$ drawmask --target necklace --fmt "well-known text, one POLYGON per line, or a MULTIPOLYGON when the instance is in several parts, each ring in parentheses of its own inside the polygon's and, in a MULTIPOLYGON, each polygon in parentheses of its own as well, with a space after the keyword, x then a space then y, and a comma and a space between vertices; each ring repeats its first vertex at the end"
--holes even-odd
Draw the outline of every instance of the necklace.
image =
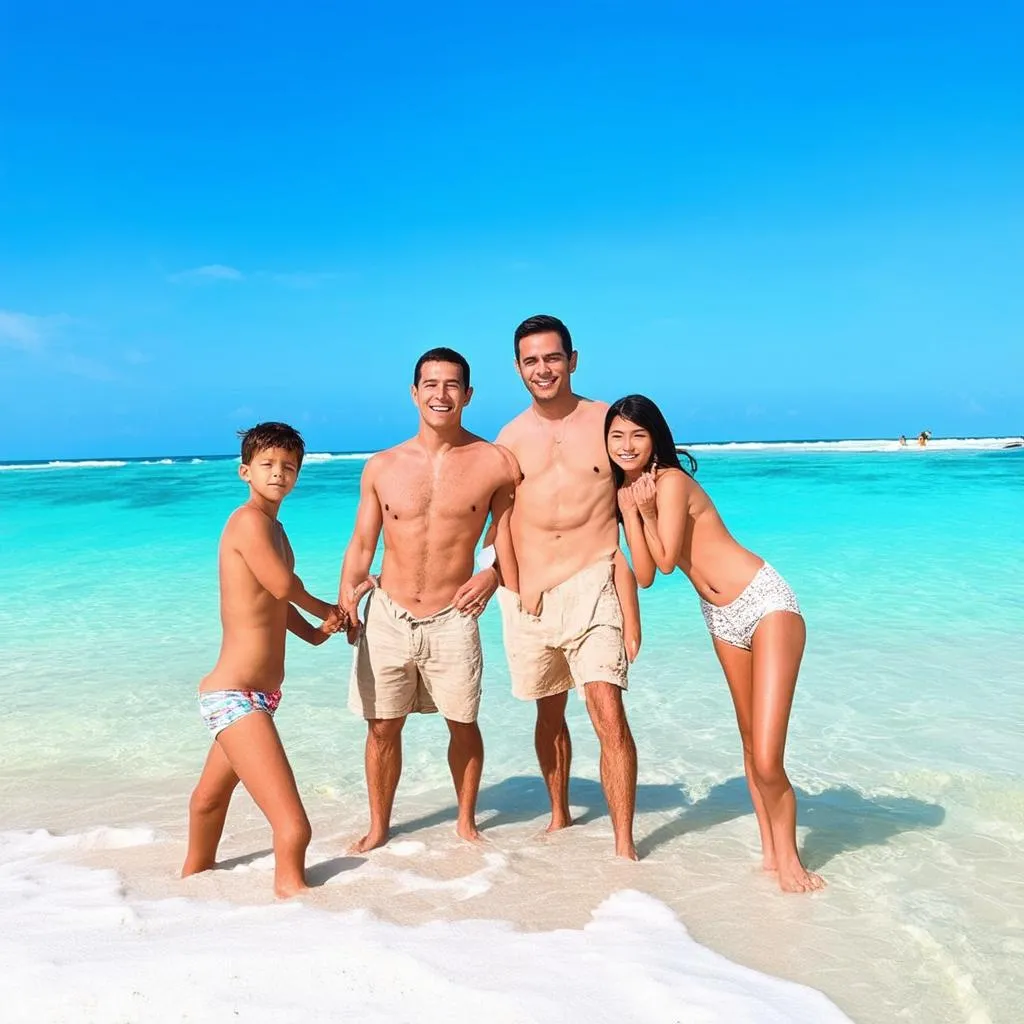
POLYGON ((578 400, 576 406, 566 415, 556 420, 545 419, 537 411, 535 406, 531 404, 531 409, 542 430, 548 433, 554 445, 562 445, 568 423, 576 413, 582 401, 578 400), (552 424, 559 424, 558 429, 552 424))

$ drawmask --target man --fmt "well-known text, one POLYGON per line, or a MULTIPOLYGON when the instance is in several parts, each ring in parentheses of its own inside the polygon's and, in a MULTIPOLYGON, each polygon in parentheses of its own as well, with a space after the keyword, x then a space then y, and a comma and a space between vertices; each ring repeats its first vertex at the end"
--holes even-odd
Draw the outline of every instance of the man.
POLYGON ((339 603, 354 625, 349 638, 357 643, 350 686, 350 707, 368 721, 365 766, 370 809, 370 829, 351 849, 362 853, 386 843, 402 763, 401 732, 408 713, 441 711, 450 731, 448 756, 458 801, 457 835, 469 841, 479 840, 474 816, 483 763, 483 742, 476 722, 481 692, 482 659, 477 618, 498 585, 497 569, 492 566, 474 574, 474 551, 490 512, 495 528, 495 548, 500 561, 512 558, 509 519, 516 478, 511 455, 461 427, 462 412, 472 396, 469 365, 464 357, 447 347, 427 351, 416 363, 411 394, 421 419, 416 437, 370 458, 364 468, 355 529, 343 563, 339 603), (384 555, 379 581, 368 600, 363 629, 358 631, 358 603, 383 529, 384 555))
POLYGON ((507 589, 500 593, 506 651, 516 697, 537 701, 535 748, 553 808, 549 832, 571 825, 568 791, 572 745, 565 718, 568 691, 575 687, 582 693, 601 746, 601 778, 613 823, 616 856, 637 859, 632 834, 637 772, 635 747, 621 698, 627 684, 627 661, 636 657, 640 642, 639 611, 635 579, 618 547, 616 496, 604 439, 605 404, 574 395, 570 381, 578 360, 569 331, 557 317, 535 316, 518 325, 514 338, 517 369, 532 398, 531 406, 502 429, 497 441, 516 456, 521 474, 510 522, 518 586, 506 574, 507 589))

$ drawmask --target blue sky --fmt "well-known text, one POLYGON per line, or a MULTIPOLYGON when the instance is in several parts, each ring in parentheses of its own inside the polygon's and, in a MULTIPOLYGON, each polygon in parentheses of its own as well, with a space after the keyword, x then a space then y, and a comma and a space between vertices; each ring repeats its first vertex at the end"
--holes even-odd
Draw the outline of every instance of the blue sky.
POLYGON ((407 391, 413 361, 425 348, 447 343, 470 357, 477 391, 466 424, 489 437, 527 401, 512 365, 511 334, 518 320, 541 311, 562 316, 581 351, 576 390, 605 400, 641 390, 661 403, 681 440, 885 436, 929 427, 937 434, 1021 433, 1024 419, 1024 18, 1015 4, 630 3, 314 4, 183 2, 171 5, 39 3, 7 5, 0 27, 0 361, 7 429, 0 436, 0 459, 233 451, 235 428, 273 417, 294 421, 314 449, 360 450, 396 442, 416 427, 407 391))

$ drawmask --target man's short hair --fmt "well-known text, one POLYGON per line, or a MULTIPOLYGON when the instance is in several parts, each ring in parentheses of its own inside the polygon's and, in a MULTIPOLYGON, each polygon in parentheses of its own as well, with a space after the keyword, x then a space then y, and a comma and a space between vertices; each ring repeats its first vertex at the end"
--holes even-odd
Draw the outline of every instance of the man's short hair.
POLYGON ((514 336, 514 344, 516 360, 519 361, 520 353, 520 343, 523 338, 536 334, 553 332, 558 334, 566 357, 571 357, 573 350, 572 338, 568 329, 564 323, 556 317, 548 315, 535 315, 525 320, 516 328, 514 336))
POLYGON ((470 384, 470 368, 467 359, 459 353, 449 347, 437 347, 429 350, 419 357, 414 367, 413 385, 418 388, 423 365, 428 362, 444 362, 458 365, 461 369, 463 389, 468 391, 470 384))
POLYGON ((279 448, 294 454, 300 467, 304 456, 305 445, 301 434, 294 428, 284 423, 271 421, 257 424, 249 429, 237 431, 241 441, 241 462, 247 465, 262 451, 272 448, 279 448))

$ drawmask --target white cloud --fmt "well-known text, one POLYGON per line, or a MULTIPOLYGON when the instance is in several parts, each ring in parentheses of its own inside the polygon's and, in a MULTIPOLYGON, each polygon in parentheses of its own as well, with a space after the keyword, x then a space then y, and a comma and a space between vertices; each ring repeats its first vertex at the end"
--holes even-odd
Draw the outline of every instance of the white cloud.
POLYGON ((62 328, 76 321, 65 314, 41 316, 0 309, 0 345, 21 351, 57 371, 96 380, 114 379, 114 375, 101 363, 72 351, 66 344, 61 344, 58 336, 62 328))
POLYGON ((38 316, 6 310, 0 310, 0 344, 27 352, 41 352, 57 329, 69 322, 70 318, 64 315, 46 316, 38 316))
POLYGON ((169 275, 169 280, 174 283, 198 283, 218 281, 242 281, 245 277, 243 272, 233 267, 221 264, 210 264, 182 271, 169 275))

